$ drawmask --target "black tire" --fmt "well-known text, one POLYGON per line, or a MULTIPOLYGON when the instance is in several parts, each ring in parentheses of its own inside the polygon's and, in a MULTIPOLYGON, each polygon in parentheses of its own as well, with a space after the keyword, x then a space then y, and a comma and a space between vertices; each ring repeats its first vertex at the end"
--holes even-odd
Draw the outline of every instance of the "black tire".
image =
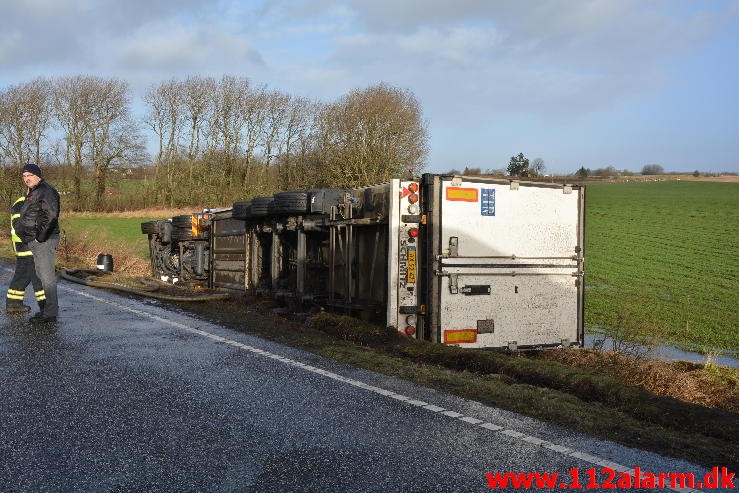
POLYGON ((306 210, 300 202, 286 202, 288 201, 276 202, 276 201, 269 204, 268 209, 268 214, 271 215, 281 216, 292 215, 301 215, 306 214, 306 210))
POLYGON ((149 221, 141 223, 141 232, 144 234, 155 234, 159 233, 159 227, 160 221, 149 221))
POLYGON ((269 212, 269 208, 270 204, 274 201, 274 197, 257 197, 252 199, 249 213, 249 217, 260 217, 267 216, 269 212))
POLYGON ((192 224, 192 215, 182 215, 178 216, 174 216, 172 219, 172 223, 175 228, 191 228, 192 224))
POLYGON ((308 211, 309 197, 309 192, 305 191, 290 191, 286 192, 280 192, 274 195, 274 203, 272 208, 272 212, 278 214, 304 214, 308 211))
POLYGON ((188 228, 189 229, 181 228, 173 228, 171 236, 173 242, 187 241, 192 239, 192 230, 188 228))
POLYGON ((245 219, 249 217, 251 205, 251 201, 242 201, 240 202, 235 202, 233 205, 232 217, 238 219, 245 219))

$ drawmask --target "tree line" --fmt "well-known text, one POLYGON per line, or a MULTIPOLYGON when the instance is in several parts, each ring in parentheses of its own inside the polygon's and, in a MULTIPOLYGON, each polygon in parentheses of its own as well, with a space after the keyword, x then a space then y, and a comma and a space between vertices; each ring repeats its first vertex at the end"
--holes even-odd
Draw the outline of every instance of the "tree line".
POLYGON ((619 170, 612 166, 603 167, 603 168, 592 169, 581 166, 574 174, 581 178, 597 177, 598 178, 617 178, 623 176, 632 176, 636 174, 640 174, 645 176, 652 175, 660 175, 666 173, 662 165, 656 164, 649 164, 643 166, 640 173, 633 172, 627 169, 619 170))
POLYGON ((130 87, 125 80, 84 75, 48 79, 42 77, 0 90, 0 158, 4 174, 18 171, 26 161, 59 168, 73 200, 70 209, 104 209, 111 170, 122 167, 145 166, 138 193, 145 195, 148 205, 176 206, 223 203, 286 189, 300 189, 321 186, 348 186, 383 181, 413 169, 416 173, 423 168, 428 150, 427 126, 419 103, 412 92, 383 83, 352 91, 331 102, 321 102, 256 85, 249 78, 225 75, 220 78, 194 76, 155 83, 148 88, 143 98, 146 114, 139 118, 133 115, 130 87), (151 157, 146 150, 147 135, 154 138, 155 148, 151 157))

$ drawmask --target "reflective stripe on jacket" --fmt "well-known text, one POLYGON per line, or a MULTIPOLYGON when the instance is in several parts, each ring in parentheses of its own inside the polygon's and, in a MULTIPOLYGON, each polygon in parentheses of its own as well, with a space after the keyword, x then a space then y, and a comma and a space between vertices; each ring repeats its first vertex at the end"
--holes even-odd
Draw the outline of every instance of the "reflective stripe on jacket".
POLYGON ((11 208, 11 238, 14 251, 16 256, 31 256, 33 255, 27 244, 16 234, 16 227, 21 215, 20 213, 25 201, 25 196, 20 196, 13 204, 11 208))

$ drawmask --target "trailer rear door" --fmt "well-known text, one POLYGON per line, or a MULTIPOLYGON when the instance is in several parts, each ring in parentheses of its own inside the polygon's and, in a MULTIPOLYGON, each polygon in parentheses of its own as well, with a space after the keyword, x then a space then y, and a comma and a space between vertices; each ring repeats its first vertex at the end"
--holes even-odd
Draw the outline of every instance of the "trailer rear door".
POLYGON ((583 220, 584 190, 579 187, 545 184, 478 180, 466 177, 434 177, 434 211, 429 226, 433 248, 433 289, 429 309, 433 335, 440 342, 468 347, 506 347, 513 348, 581 344, 583 332, 583 220))

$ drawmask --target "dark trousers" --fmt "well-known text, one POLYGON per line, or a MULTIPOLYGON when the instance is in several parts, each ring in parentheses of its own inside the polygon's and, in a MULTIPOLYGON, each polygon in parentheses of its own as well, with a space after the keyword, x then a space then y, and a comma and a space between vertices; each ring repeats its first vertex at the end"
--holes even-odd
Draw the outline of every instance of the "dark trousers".
POLYGON ((46 299, 45 306, 41 311, 44 316, 52 317, 56 317, 58 313, 57 282, 55 269, 56 251, 59 241, 59 237, 55 236, 42 243, 34 241, 28 244, 29 248, 33 252, 35 271, 42 284, 46 299))
POLYGON ((32 283, 35 297, 42 308, 44 304, 45 296, 42 283, 36 273, 34 260, 33 256, 17 256, 15 269, 13 277, 10 282, 7 295, 6 302, 12 304, 22 304, 26 287, 32 283))

